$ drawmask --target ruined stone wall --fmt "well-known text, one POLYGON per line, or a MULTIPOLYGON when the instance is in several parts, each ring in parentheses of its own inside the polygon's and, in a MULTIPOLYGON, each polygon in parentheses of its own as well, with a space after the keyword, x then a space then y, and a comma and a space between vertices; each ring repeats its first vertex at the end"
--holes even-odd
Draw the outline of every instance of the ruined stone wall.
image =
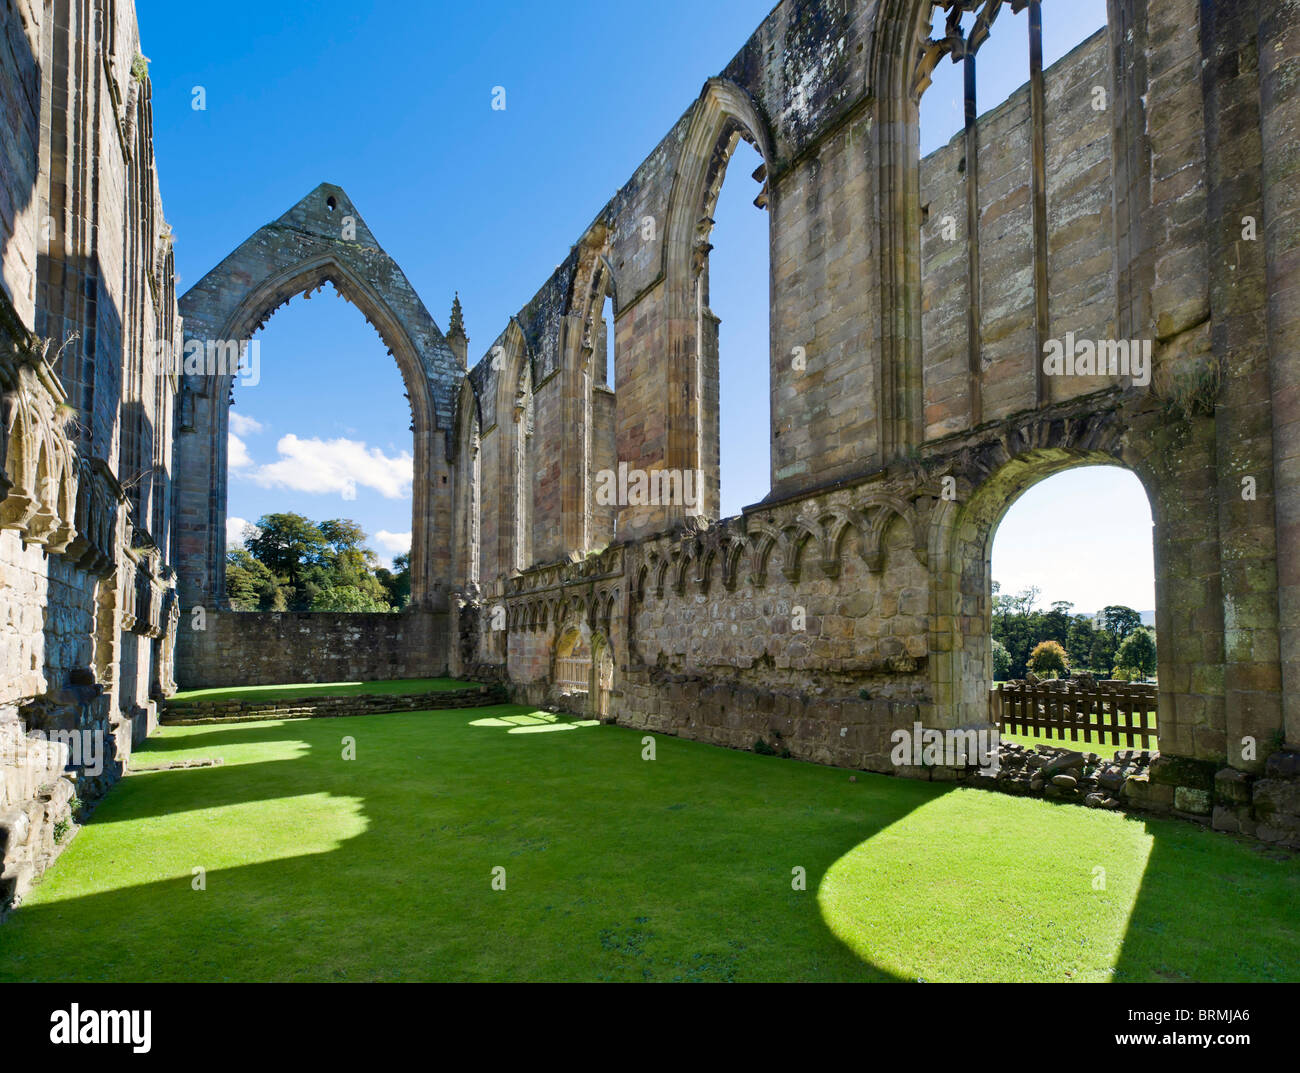
POLYGON ((0 81, 10 122, 0 134, 0 240, 3 244, 0 303, 0 390, 3 394, 0 491, 0 721, 11 738, 71 730, 95 739, 103 760, 93 772, 73 750, 66 773, 35 746, 10 749, 0 763, 7 790, 0 816, 3 894, 17 897, 53 855, 53 830, 70 830, 72 795, 90 804, 117 778, 130 751, 152 728, 158 700, 173 688, 170 657, 176 618, 174 576, 169 561, 175 375, 166 360, 179 338, 170 233, 164 221, 152 145, 151 90, 131 3, 34 3, 6 4, 0 36, 0 81))
POLYGON ((61 743, 27 735, 25 725, 0 705, 0 818, 0 860, 4 866, 0 871, 0 914, 21 897, 45 868, 51 863, 66 840, 71 824, 71 801, 74 791, 74 783, 63 775, 68 756, 67 747, 61 743))
POLYGON ((36 192, 41 110, 41 74, 39 58, 44 21, 49 17, 44 4, 34 0, 16 0, 8 4, 0 35, 0 98, 7 121, 0 133, 0 160, 4 177, 0 202, 0 286, 12 315, 20 324, 33 325, 35 317, 36 287, 36 249, 41 224, 36 192))
POLYGON ((35 546, 25 549, 15 533, 7 531, 0 534, 0 579, 4 596, 3 620, 0 625, 0 648, 4 653, 2 700, 11 703, 21 698, 34 696, 44 691, 44 623, 49 587, 42 550, 35 546))
MULTIPOLYGON (((1271 5, 1113 0, 1109 24, 977 121, 973 162, 963 134, 921 161, 916 145, 925 56, 945 57, 943 44, 928 40, 930 4, 884 0, 858 5, 781 3, 594 220, 553 276, 468 374, 472 398, 483 414, 479 597, 468 604, 480 667, 509 676, 522 700, 557 701, 545 670, 567 615, 616 640, 613 719, 745 748, 780 731, 791 754, 869 766, 887 729, 914 717, 943 728, 987 720, 991 658, 990 558, 993 535, 1009 504, 1037 481, 1079 464, 1121 465, 1139 476, 1151 500, 1156 570, 1161 742, 1169 754, 1258 776, 1268 754, 1295 735, 1283 698, 1295 655, 1294 573, 1282 551, 1294 543, 1296 483, 1285 479, 1294 451, 1287 245, 1294 208, 1283 157, 1297 130, 1282 91, 1298 58, 1294 25, 1271 5), (710 214, 737 138, 752 140, 763 156, 757 200, 770 214, 772 271, 772 493, 737 519, 717 520, 715 486, 696 505, 620 503, 599 578, 584 575, 607 530, 588 505, 600 453, 573 445, 603 438, 581 343, 609 270, 616 311, 614 460, 640 470, 701 466, 716 487, 715 320, 707 305, 710 214), (1070 338, 1151 348, 1151 373, 1050 375, 1041 364, 1048 342, 1070 338), (533 420, 522 458, 512 414, 533 420), (617 596, 606 630, 595 586, 617 596), (977 219, 966 219, 973 182, 977 219)), ((1005 8, 992 33, 1024 33, 1024 22, 1005 8)))
POLYGON ((200 620, 187 615, 178 635, 178 662, 183 671, 179 684, 186 689, 310 682, 322 683, 440 677, 448 674, 448 614, 411 609, 400 613, 313 613, 207 612, 200 620))
POLYGON ((635 471, 705 471, 705 493, 699 505, 618 504, 617 535, 652 532, 684 513, 717 513, 717 370, 709 365, 716 321, 707 307, 706 244, 712 213, 732 150, 741 137, 757 145, 768 170, 754 189, 771 211, 775 276, 773 382, 787 380, 776 401, 775 486, 789 492, 854 472, 874 449, 874 419, 850 384, 873 396, 881 387, 867 345, 880 296, 871 286, 872 188, 864 148, 874 137, 862 108, 873 17, 872 5, 781 5, 608 203, 552 277, 485 351, 469 377, 483 415, 483 558, 485 583, 518 567, 601 546, 614 525, 591 494, 610 440, 597 414, 592 335, 600 333, 603 272, 615 299, 614 458, 635 471), (530 365, 533 427, 525 459, 519 459, 516 431, 504 412, 518 394, 521 360, 530 365), (808 354, 808 374, 791 383, 785 358, 798 345, 808 354), (521 469, 534 476, 523 503, 515 503, 513 488, 521 469), (515 529, 520 516, 527 526, 522 550, 515 529))
MULTIPOLYGON (((482 579, 486 584, 524 566, 601 546, 610 528, 623 538, 647 534, 692 513, 717 517, 717 422, 716 323, 707 305, 709 215, 723 181, 748 183, 748 176, 728 177, 726 165, 738 137, 754 141, 765 159, 758 195, 769 212, 772 241, 772 495, 792 495, 877 469, 896 458, 909 421, 928 439, 963 430, 972 420, 965 323, 967 301, 963 150, 961 135, 919 165, 923 350, 916 355, 919 417, 910 417, 897 396, 911 389, 880 358, 889 325, 880 318, 886 295, 874 207, 881 199, 876 125, 853 91, 872 37, 873 13, 798 12, 783 3, 607 204, 564 262, 472 368, 469 380, 482 415, 482 579), (590 286, 602 263, 612 274, 616 323, 613 463, 641 470, 701 468, 705 476, 704 504, 686 510, 620 503, 610 525, 590 494, 609 435, 598 422, 594 378, 585 367, 581 336, 601 324, 590 286), (515 421, 517 402, 530 425, 522 459, 515 421), (531 479, 516 503, 517 477, 522 468, 531 479), (525 549, 516 536, 520 518, 525 518, 525 549)), ((1113 67, 1109 34, 1103 29, 1054 66, 1045 80, 1050 332, 1104 340, 1114 336, 1117 290, 1110 194, 1113 67), (1108 95, 1100 109, 1092 90, 1099 85, 1108 95)), ((980 119, 981 338, 983 418, 1005 418, 1035 405, 1033 273, 1029 91, 1026 86, 980 119)), ((1096 376, 1051 381, 1047 401, 1064 401, 1112 386, 1118 378, 1096 376)))

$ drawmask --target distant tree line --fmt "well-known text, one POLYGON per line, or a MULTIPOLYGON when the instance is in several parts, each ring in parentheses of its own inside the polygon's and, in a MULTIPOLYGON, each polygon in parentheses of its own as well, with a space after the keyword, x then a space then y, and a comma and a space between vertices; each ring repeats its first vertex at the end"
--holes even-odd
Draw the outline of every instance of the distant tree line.
POLYGON ((992 630, 994 641, 994 675, 997 680, 1021 678, 1031 669, 1037 674, 1091 673, 1103 678, 1120 677, 1132 679, 1154 675, 1156 667, 1155 633, 1142 625, 1140 612, 1124 605, 1109 605, 1102 610, 1099 624, 1092 616, 1072 613, 1073 603, 1056 600, 1045 612, 1035 607, 1040 591, 1035 586, 1014 595, 1000 593, 996 581, 993 586, 992 630))
POLYGON ((297 513, 266 514, 245 531, 242 547, 228 549, 226 564, 226 592, 231 608, 240 611, 295 611, 384 612, 400 610, 410 601, 409 554, 395 557, 392 571, 380 566, 378 556, 365 544, 366 534, 358 524, 348 519, 333 519, 316 523, 297 513))

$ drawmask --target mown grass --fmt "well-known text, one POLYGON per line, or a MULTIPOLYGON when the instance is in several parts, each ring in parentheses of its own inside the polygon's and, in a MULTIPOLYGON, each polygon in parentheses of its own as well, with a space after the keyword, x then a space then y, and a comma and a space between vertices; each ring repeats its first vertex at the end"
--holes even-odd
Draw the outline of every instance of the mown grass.
POLYGON ((476 683, 447 678, 423 678, 419 679, 402 679, 368 682, 304 683, 279 685, 200 689, 179 692, 171 699, 175 702, 220 702, 232 700, 248 702, 265 702, 290 699, 303 699, 320 696, 337 696, 407 694, 450 691, 478 687, 476 683))
POLYGON ((223 765, 128 775, 113 791, 28 900, 0 929, 0 980, 1034 980, 1279 980, 1300 976, 1300 864, 1193 826, 889 777, 866 775, 657 736, 655 760, 643 759, 644 733, 503 707, 316 720, 163 729, 146 747, 140 762, 222 757, 223 765), (492 889, 496 868, 504 868, 505 890, 492 889))

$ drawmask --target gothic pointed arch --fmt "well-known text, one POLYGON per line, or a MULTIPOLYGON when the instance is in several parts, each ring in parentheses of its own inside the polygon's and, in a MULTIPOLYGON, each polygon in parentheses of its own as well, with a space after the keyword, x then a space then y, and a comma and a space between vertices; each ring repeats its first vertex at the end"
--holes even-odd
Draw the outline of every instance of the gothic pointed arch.
POLYGON ((177 565, 183 603, 220 606, 224 600, 228 420, 239 352, 275 310, 296 295, 309 296, 328 282, 361 311, 393 357, 404 380, 410 408, 414 458, 411 562, 412 606, 444 610, 452 579, 450 462, 457 397, 464 369, 401 269, 379 243, 341 187, 323 183, 281 217, 254 233, 180 299, 186 347, 177 360, 182 373, 182 430, 177 439, 177 565))
MULTIPOLYGON (((702 513, 716 518, 720 514, 717 473, 718 415, 716 401, 705 404, 704 380, 710 357, 716 366, 716 321, 707 311, 708 290, 707 269, 713 214, 731 156, 740 140, 748 141, 762 157, 764 175, 770 175, 776 162, 769 126, 751 95, 739 85, 721 77, 707 81, 694 106, 669 200, 663 256, 669 319, 682 327, 671 347, 667 417, 666 469, 704 472, 704 493, 696 507, 668 507, 670 522, 688 513, 702 513)), ((771 183, 765 184, 765 197, 771 202, 771 183)))
POLYGON ((493 353, 493 366, 496 371, 496 390, 495 407, 497 434, 502 437, 502 448, 498 452, 498 518, 509 519, 508 533, 498 535, 498 572, 507 576, 525 569, 532 563, 532 520, 533 516, 532 439, 535 419, 534 398, 534 355, 518 319, 513 316, 493 353))
POLYGON ((617 506, 597 498, 597 487, 601 471, 613 472, 617 470, 616 352, 614 324, 620 310, 614 270, 608 258, 612 240, 612 225, 601 221, 590 228, 576 249, 577 262, 567 306, 568 314, 562 388, 565 426, 582 432, 564 439, 560 496, 564 545, 588 550, 608 543, 615 534, 617 506))

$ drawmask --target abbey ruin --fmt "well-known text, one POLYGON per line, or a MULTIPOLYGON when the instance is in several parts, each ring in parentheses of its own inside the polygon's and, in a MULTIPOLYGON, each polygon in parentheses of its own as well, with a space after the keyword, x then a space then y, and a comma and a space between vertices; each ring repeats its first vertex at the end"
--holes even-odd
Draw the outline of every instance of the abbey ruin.
POLYGON ((48 835, 71 791, 56 778, 67 759, 33 731, 98 727, 114 744, 104 775, 78 784, 84 796, 107 787, 175 688, 444 675, 503 683, 516 699, 742 749, 777 735, 794 757, 859 769, 945 779, 944 769, 898 771, 888 756, 896 727, 965 727, 989 722, 991 538, 1008 506, 1033 483, 1072 466, 1118 463, 1141 478, 1154 517, 1161 751, 1140 807, 1198 813, 1221 829, 1296 844, 1300 828, 1294 752, 1300 728, 1300 9, 1279 0, 1109 0, 1109 24, 1049 68, 1031 60, 1022 88, 922 159, 917 110, 937 63, 964 62, 988 34, 1031 32, 1059 6, 1034 0, 783 0, 692 103, 494 340, 471 351, 457 305, 444 332, 342 187, 322 182, 178 297, 152 139, 151 86, 128 0, 5 0, 2 84, 3 424, 0 492, 0 821, 8 882, 27 883, 51 852, 48 835), (396 615, 234 613, 224 597, 228 418, 235 367, 209 360, 245 343, 283 302, 331 282, 372 322, 404 378, 415 445, 411 608, 396 615), (718 320, 708 305, 711 216, 731 157, 742 138, 763 157, 751 183, 771 234, 771 492, 737 517, 719 518, 718 320), (612 298, 615 347, 608 353, 602 308, 612 298))

